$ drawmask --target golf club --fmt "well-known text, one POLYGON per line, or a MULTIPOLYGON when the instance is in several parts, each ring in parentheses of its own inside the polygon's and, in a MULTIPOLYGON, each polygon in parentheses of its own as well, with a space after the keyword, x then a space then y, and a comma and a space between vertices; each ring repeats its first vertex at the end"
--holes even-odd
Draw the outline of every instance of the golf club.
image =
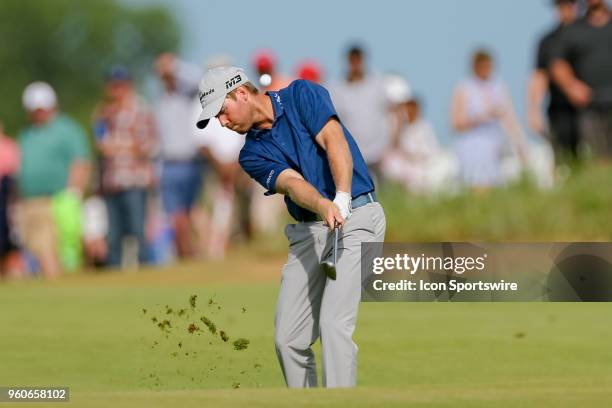
POLYGON ((336 280, 336 272, 337 256, 337 252, 339 233, 339 228, 337 223, 334 228, 333 254, 333 261, 327 260, 322 264, 324 271, 328 277, 333 280, 336 280))

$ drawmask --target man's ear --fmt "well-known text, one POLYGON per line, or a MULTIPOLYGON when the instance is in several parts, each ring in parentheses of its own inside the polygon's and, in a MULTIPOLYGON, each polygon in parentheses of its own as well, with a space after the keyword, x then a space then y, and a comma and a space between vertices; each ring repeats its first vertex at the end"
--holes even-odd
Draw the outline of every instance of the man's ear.
POLYGON ((237 95, 241 100, 246 101, 248 98, 249 93, 245 87, 244 86, 240 86, 242 87, 237 88, 236 93, 237 95))

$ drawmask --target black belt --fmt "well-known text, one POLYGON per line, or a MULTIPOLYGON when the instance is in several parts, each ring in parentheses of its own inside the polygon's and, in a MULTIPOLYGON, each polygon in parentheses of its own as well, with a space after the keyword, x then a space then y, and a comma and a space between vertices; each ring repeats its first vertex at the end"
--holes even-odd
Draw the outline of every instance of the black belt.
MULTIPOLYGON (((362 194, 352 199, 351 203, 352 211, 360 207, 370 203, 377 202, 376 195, 374 191, 362 194)), ((297 220, 299 222, 309 222, 322 221, 321 217, 315 213, 310 212, 303 214, 302 218, 297 220)))

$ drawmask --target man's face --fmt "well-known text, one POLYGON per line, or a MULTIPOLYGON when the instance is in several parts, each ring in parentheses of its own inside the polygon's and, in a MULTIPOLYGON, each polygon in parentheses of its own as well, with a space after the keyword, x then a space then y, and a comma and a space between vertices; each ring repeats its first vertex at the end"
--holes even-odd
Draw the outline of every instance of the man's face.
POLYGON ((176 80, 175 76, 169 74, 165 74, 160 76, 160 79, 163 84, 166 91, 171 92, 175 91, 176 89, 176 80))
POLYGON ((121 80, 112 80, 107 82, 105 89, 107 95, 109 99, 117 101, 118 100, 122 100, 125 96, 129 94, 131 90, 131 84, 129 81, 121 80))
POLYGON ((480 79, 485 80, 489 79, 491 75, 493 67, 492 68, 492 63, 490 60, 484 59, 477 62, 476 63, 474 67, 474 71, 475 73, 480 79))
POLYGON ((30 119, 33 124, 38 125, 42 125, 46 123, 50 120, 54 113, 54 109, 37 109, 28 113, 30 119))
POLYGON ((242 88, 238 88, 234 94, 226 96, 224 103, 217 117, 223 127, 225 127, 239 133, 245 133, 249 131, 253 125, 252 124, 252 117, 250 107, 248 103, 248 92, 242 88))
POLYGON ((362 74, 364 70, 364 66, 363 55, 355 53, 353 53, 349 55, 348 60, 349 69, 351 73, 356 74, 362 74))
POLYGON ((419 108, 417 104, 413 101, 410 101, 404 104, 406 114, 408 119, 408 122, 411 123, 415 122, 418 119, 419 115, 419 108))
POLYGON ((587 2, 588 10, 591 11, 598 9, 604 6, 604 0, 587 0, 587 2))
POLYGON ((562 1, 556 5, 557 9, 560 20, 564 22, 568 22, 572 21, 576 18, 577 12, 577 7, 575 2, 571 1, 562 1))

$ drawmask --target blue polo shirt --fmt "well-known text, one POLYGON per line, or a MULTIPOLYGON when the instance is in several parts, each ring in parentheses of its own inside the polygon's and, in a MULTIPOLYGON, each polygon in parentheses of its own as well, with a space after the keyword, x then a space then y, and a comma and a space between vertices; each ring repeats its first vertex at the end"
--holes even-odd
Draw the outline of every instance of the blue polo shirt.
MULTIPOLYGON (((268 92, 274 111, 274 121, 271 129, 251 129, 248 133, 239 157, 240 165, 247 173, 267 190, 266 195, 276 194, 275 186, 278 175, 284 170, 290 168, 301 174, 305 180, 315 187, 322 196, 331 200, 335 197, 336 189, 326 153, 316 142, 315 138, 331 117, 339 120, 328 91, 321 86, 305 80, 296 80, 287 87, 277 92, 268 92)), ((351 194, 353 198, 366 193, 374 191, 374 186, 363 158, 353 137, 340 121, 352 155, 353 162, 352 189, 351 194)), ((312 216, 311 212, 295 204, 289 197, 285 195, 285 202, 292 217, 299 221, 312 216)))

